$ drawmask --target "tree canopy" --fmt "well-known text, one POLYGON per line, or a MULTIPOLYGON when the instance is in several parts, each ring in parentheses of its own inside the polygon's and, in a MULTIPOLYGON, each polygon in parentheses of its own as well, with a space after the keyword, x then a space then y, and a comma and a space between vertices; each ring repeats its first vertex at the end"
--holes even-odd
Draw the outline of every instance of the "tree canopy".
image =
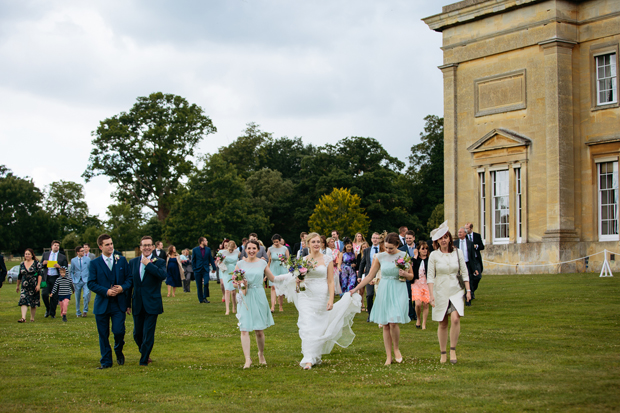
POLYGON ((196 145, 207 135, 216 131, 211 119, 205 115, 203 109, 195 104, 189 104, 186 99, 180 96, 158 92, 145 97, 138 97, 136 102, 129 112, 124 112, 101 121, 99 126, 93 133, 93 146, 86 171, 82 175, 87 182, 95 176, 104 175, 108 176, 110 182, 115 184, 117 189, 114 195, 118 201, 132 205, 149 208, 156 214, 160 221, 164 221, 168 215, 181 181, 194 169, 192 159, 196 145))
POLYGON ((370 221, 364 211, 360 206, 361 198, 355 194, 351 194, 351 190, 334 188, 330 194, 321 196, 319 202, 316 206, 313 213, 310 217, 308 223, 310 231, 315 232, 327 236, 334 230, 336 230, 343 234, 352 235, 358 232, 365 234, 368 232, 370 221))

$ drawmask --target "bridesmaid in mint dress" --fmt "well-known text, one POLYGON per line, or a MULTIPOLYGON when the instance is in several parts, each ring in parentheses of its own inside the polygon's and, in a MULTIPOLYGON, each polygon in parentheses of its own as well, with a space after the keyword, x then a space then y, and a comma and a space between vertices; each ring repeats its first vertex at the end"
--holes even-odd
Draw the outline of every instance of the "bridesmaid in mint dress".
POLYGON ((225 296, 226 310, 225 315, 229 315, 230 302, 232 305, 232 311, 234 315, 237 311, 236 303, 236 290, 232 281, 232 275, 238 261, 240 253, 234 240, 229 240, 227 244, 227 248, 218 252, 225 256, 223 263, 226 267, 226 271, 221 271, 221 282, 225 290, 224 298, 225 296))
POLYGON ((411 267, 407 271, 397 268, 394 262, 407 254, 398 250, 400 241, 397 233, 389 233, 385 239, 385 251, 376 255, 369 273, 360 283, 359 285, 350 291, 352 295, 362 288, 372 280, 380 269, 381 273, 381 284, 377 291, 377 295, 370 316, 370 321, 374 322, 383 326, 383 337, 387 357, 385 365, 390 365, 392 361, 392 346, 396 363, 402 363, 402 355, 399 349, 400 328, 398 324, 404 324, 411 321, 408 315, 409 302, 407 287, 405 281, 400 281, 399 276, 409 280, 413 279, 413 273, 411 267))
POLYGON ((265 365, 264 350, 265 337, 264 330, 274 324, 274 320, 270 311, 263 287, 263 280, 265 276, 273 282, 274 278, 265 261, 256 257, 258 251, 260 246, 257 241, 251 240, 246 245, 247 258, 237 262, 237 268, 245 271, 245 280, 241 282, 246 288, 241 290, 239 297, 239 302, 237 316, 239 323, 239 329, 241 333, 241 341, 245 359, 244 369, 249 368, 252 364, 250 353, 251 344, 249 333, 255 331, 258 353, 259 363, 265 365))
MULTIPOLYGON (((268 262, 270 270, 274 276, 282 275, 288 273, 288 268, 280 263, 279 256, 284 255, 288 260, 289 256, 289 249, 284 245, 282 245, 282 237, 278 234, 273 234, 272 239, 273 245, 268 250, 269 262, 268 262)), ((275 309, 276 297, 276 289, 273 283, 269 280, 269 285, 271 288, 271 312, 273 313, 275 309)), ((279 296, 279 311, 283 312, 283 296, 279 296)))

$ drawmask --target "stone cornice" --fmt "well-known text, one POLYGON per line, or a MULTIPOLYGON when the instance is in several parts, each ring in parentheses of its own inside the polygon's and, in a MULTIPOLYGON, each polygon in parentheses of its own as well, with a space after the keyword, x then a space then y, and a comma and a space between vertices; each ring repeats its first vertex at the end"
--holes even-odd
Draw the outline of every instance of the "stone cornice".
POLYGON ((451 27, 471 22, 472 21, 482 19, 492 15, 503 13, 510 10, 527 6, 531 4, 541 2, 546 0, 489 0, 482 2, 467 0, 466 1, 447 6, 443 10, 451 10, 451 6, 462 4, 461 8, 457 7, 451 11, 445 12, 422 19, 432 30, 439 32, 451 27))

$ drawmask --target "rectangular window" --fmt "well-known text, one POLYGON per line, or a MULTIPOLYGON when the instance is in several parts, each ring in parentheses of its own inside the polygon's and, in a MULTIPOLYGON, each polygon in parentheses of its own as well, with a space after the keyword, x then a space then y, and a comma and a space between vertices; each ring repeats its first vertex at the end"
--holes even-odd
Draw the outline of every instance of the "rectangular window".
POLYGON ((616 53, 612 53, 595 56, 597 97, 597 105, 603 105, 616 103, 618 102, 617 85, 616 53))
POLYGON ((509 243, 509 175, 508 170, 491 171, 492 183, 493 229, 493 243, 496 244, 509 243))
POLYGON ((517 233, 516 235, 518 244, 522 242, 522 191, 521 168, 515 168, 516 200, 516 229, 517 233))
POLYGON ((619 240, 618 223, 618 161, 612 162, 603 162, 597 164, 598 171, 599 213, 599 241, 615 241, 619 240))
POLYGON ((485 175, 484 171, 479 173, 480 187, 480 220, 481 236, 483 240, 486 240, 486 229, 487 231, 486 222, 486 188, 485 175))

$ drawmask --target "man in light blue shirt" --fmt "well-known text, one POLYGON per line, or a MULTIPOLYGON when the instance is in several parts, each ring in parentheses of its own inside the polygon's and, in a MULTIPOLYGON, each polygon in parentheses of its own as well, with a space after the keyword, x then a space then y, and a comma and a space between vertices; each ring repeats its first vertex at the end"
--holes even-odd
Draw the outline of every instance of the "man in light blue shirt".
POLYGON ((89 271, 90 258, 86 256, 83 246, 79 246, 75 249, 77 256, 71 260, 70 274, 75 288, 76 306, 76 313, 77 317, 87 317, 88 307, 90 299, 90 291, 87 286, 89 271), (81 294, 84 300, 83 313, 80 309, 81 294))

